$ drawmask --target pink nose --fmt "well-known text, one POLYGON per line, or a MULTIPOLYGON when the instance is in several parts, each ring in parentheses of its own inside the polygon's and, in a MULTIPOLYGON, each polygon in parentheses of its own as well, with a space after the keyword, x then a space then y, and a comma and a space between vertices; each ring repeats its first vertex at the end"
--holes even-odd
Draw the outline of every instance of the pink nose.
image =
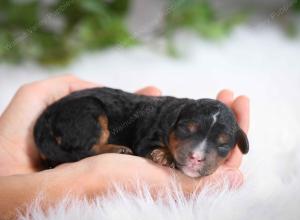
POLYGON ((188 158, 191 163, 194 164, 199 164, 205 160, 205 156, 203 154, 195 152, 191 153, 190 153, 188 158))

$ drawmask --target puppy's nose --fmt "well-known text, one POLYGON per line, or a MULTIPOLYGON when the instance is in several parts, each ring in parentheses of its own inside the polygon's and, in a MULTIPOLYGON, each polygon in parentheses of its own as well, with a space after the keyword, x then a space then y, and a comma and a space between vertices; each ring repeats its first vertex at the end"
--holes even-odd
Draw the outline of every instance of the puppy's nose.
POLYGON ((205 157, 204 154, 197 152, 191 152, 188 157, 188 159, 191 163, 197 165, 195 164, 199 164, 204 161, 205 161, 205 157))

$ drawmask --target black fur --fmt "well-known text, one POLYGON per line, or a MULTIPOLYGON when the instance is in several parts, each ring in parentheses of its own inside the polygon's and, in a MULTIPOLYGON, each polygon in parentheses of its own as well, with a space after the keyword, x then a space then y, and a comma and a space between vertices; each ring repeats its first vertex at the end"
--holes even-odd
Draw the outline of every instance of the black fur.
POLYGON ((237 140, 244 154, 248 152, 248 142, 240 131, 238 126, 231 111, 221 103, 215 100, 205 99, 195 100, 182 98, 168 97, 151 97, 134 94, 115 89, 107 88, 94 88, 73 93, 56 102, 47 108, 38 119, 34 128, 34 136, 36 144, 42 154, 50 163, 53 166, 66 162, 72 162, 93 155, 90 149, 96 144, 101 134, 102 130, 97 120, 100 115, 105 115, 108 119, 108 123, 110 134, 108 143, 129 147, 133 151, 134 155, 141 156, 145 156, 154 149, 163 146, 168 146, 168 135, 178 121, 183 117, 193 118, 200 114, 207 114, 218 109, 223 109, 222 116, 223 124, 218 126, 227 126, 225 124, 229 124, 228 129, 233 129, 231 132, 237 140))

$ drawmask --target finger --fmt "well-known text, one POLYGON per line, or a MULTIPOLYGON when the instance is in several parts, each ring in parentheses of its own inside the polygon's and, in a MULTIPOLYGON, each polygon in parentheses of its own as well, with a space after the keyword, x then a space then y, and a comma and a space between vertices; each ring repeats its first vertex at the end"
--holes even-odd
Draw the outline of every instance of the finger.
POLYGON ((102 85, 87 81, 78 79, 77 79, 73 81, 71 81, 68 83, 69 89, 69 93, 70 93, 81 90, 86 89, 98 87, 102 87, 102 85))
MULTIPOLYGON (((231 153, 226 162, 227 165, 233 167, 239 167, 241 163, 242 159, 242 155, 238 148, 239 147, 234 147, 234 148, 231 153)), ((217 96, 217 99, 222 102, 226 105, 231 108, 232 105, 234 101, 233 100, 233 92, 230 90, 225 89, 221 91, 220 91, 217 96)))
POLYGON ((47 105, 48 105, 67 95, 71 94, 70 93, 84 89, 92 88, 97 87, 101 87, 99 86, 101 85, 83 80, 82 80, 72 75, 65 75, 63 76, 55 77, 45 80, 33 83, 32 87, 35 92, 39 91, 43 93, 44 95, 44 100, 47 105), (34 87, 34 84, 36 84, 37 88, 34 87))
POLYGON ((149 86, 147 87, 146 87, 137 91, 136 93, 141 95, 154 96, 160 96, 162 94, 160 90, 157 88, 153 86, 149 86))
MULTIPOLYGON (((240 96, 233 102, 232 107, 232 108, 236 115, 237 119, 239 125, 243 131, 247 133, 249 126, 249 99, 245 96, 240 96)), ((233 167, 237 167, 238 168, 241 164, 243 155, 239 148, 236 146, 235 146, 229 158, 226 162, 226 165, 233 167)))
POLYGON ((241 186, 243 185, 244 179, 243 175, 239 169, 234 168, 225 166, 221 166, 211 175, 200 178, 200 185, 202 181, 202 185, 201 186, 211 185, 217 189, 221 189, 229 187, 229 189, 237 189, 241 186))
POLYGON ((69 93, 80 90, 90 88, 96 87, 100 87, 101 85, 91 82, 83 80, 75 76, 71 75, 63 75, 65 76, 60 76, 51 78, 48 80, 44 80, 43 83, 48 84, 46 85, 51 86, 55 85, 59 86, 61 85, 64 89, 63 88, 62 93, 69 93))
POLYGON ((231 90, 223 89, 225 90, 221 90, 218 94, 217 96, 217 100, 218 100, 222 102, 228 106, 228 107, 232 107, 231 106, 233 102, 233 95, 234 95, 232 91, 231 90))
POLYGON ((250 112, 249 107, 249 98, 245 96, 238 96, 240 97, 236 98, 232 105, 232 108, 235 113, 239 125, 242 130, 246 133, 248 132, 249 126, 249 116, 250 112))
POLYGON ((235 146, 231 152, 230 156, 228 158, 225 163, 228 167, 239 168, 242 162, 243 155, 239 148, 237 147, 239 146, 235 146))

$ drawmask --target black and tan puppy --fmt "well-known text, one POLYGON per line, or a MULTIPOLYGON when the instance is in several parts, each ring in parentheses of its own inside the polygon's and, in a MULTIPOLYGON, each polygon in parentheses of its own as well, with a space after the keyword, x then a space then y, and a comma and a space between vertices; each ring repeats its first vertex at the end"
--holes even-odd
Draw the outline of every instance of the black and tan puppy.
POLYGON ((233 147, 237 144, 243 153, 247 153, 249 149, 247 137, 239 127, 232 111, 219 101, 208 99, 193 100, 170 97, 151 97, 133 94, 119 90, 107 88, 96 88, 76 92, 59 100, 47 108, 38 119, 34 129, 34 137, 42 156, 52 167, 62 163, 76 161, 89 156, 105 153, 116 153, 131 154, 148 158, 159 164, 172 167, 176 167, 192 178, 211 174, 225 161, 233 147))

